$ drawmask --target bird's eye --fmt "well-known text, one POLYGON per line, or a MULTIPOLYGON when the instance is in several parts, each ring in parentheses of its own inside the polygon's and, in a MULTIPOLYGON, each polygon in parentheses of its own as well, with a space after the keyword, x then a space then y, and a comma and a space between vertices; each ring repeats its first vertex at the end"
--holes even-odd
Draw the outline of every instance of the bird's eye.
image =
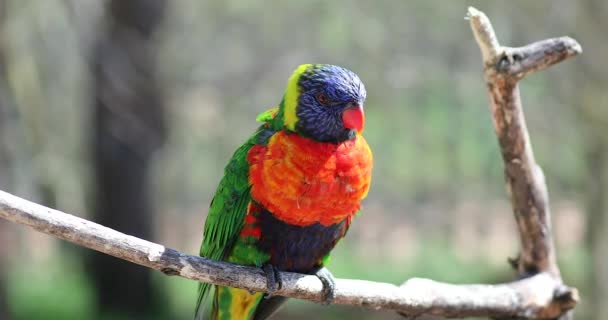
POLYGON ((324 106, 327 106, 329 104, 329 100, 327 96, 323 93, 319 93, 316 95, 316 99, 318 103, 324 106))

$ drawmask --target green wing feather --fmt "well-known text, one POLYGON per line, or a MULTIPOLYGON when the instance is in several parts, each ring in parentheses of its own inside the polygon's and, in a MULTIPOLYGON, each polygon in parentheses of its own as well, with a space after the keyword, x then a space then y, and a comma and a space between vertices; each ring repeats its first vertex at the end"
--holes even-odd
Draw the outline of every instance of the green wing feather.
MULTIPOLYGON (((200 250, 200 255, 215 260, 223 260, 230 250, 240 231, 243 226, 248 204, 251 200, 250 191, 250 187, 248 179, 249 173, 249 166, 247 160, 247 153, 255 143, 258 131, 247 142, 237 149, 230 161, 225 169, 225 174, 219 184, 218 188, 210 206, 204 229, 204 238, 200 250)), ((199 310, 205 299, 209 294, 212 285, 207 283, 200 283, 198 299, 195 314, 199 314, 199 310)))
MULTIPOLYGON (((265 144, 275 131, 264 124, 241 146, 237 149, 226 167, 224 176, 220 182, 210 206, 204 229, 204 238, 200 250, 200 255, 215 260, 224 260, 230 252, 244 224, 248 204, 251 200, 249 178, 249 164, 247 160, 247 154, 252 147, 257 144, 265 144)), ((207 283, 200 283, 198 298, 195 314, 198 315, 201 307, 212 289, 212 285, 207 283)), ((277 113, 269 110, 258 117, 257 121, 270 122, 277 113)))

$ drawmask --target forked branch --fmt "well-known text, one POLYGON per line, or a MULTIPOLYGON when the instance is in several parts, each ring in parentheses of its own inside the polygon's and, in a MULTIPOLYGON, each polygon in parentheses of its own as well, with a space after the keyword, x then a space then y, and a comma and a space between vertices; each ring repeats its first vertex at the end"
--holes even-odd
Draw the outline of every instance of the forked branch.
MULTIPOLYGON (((581 53, 583 48, 573 39, 568 37, 555 38, 539 41, 523 47, 516 48, 504 47, 500 45, 489 19, 484 13, 470 6, 467 16, 482 54, 485 78, 489 93, 494 128, 498 139, 505 168, 506 189, 511 201, 519 232, 521 249, 519 257, 511 262, 522 278, 541 273, 547 273, 561 283, 561 277, 557 262, 551 227, 551 218, 547 188, 542 170, 535 160, 526 124, 517 82, 530 73, 543 70, 554 64, 581 53)), ((567 288, 572 296, 577 298, 577 291, 573 288, 567 288)), ((562 320, 571 316, 563 315, 562 320)))
POLYGON ((519 273, 523 276, 540 272, 548 272, 559 278, 559 271, 556 260, 551 228, 550 212, 547 188, 542 170, 535 160, 526 124, 517 83, 526 75, 541 70, 582 52, 580 45, 573 39, 566 37, 544 40, 519 48, 512 48, 500 46, 489 19, 483 13, 470 6, 468 13, 472 29, 482 53, 485 78, 489 92, 494 126, 499 143, 505 167, 506 188, 511 199, 513 209, 519 230, 521 246, 521 255, 516 263, 519 273))

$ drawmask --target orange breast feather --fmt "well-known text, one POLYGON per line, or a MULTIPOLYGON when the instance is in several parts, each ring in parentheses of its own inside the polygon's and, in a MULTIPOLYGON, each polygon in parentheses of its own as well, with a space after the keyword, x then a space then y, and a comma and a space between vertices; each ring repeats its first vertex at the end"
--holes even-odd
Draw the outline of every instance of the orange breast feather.
POLYGON ((301 226, 309 225, 317 222, 327 226, 338 222, 355 214, 360 209, 360 202, 367 194, 371 180, 372 158, 371 152, 363 136, 358 135, 356 139, 339 144, 321 143, 286 132, 278 132, 269 141, 267 146, 254 146, 247 155, 250 166, 250 180, 253 199, 260 203, 278 218, 288 223, 301 226))

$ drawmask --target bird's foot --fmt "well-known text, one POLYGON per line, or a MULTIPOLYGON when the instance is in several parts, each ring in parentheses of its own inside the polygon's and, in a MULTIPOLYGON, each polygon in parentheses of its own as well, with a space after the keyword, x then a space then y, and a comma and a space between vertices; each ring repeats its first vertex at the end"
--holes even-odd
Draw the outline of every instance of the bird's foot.
POLYGON ((265 264, 262 268, 266 275, 267 283, 267 292, 263 297, 267 299, 272 297, 277 290, 281 289, 282 285, 282 279, 279 270, 270 264, 265 264))
POLYGON ((317 271, 316 271, 315 275, 320 279, 323 284, 324 298, 323 304, 327 305, 332 303, 335 297, 335 280, 331 272, 327 268, 323 267, 317 271))

